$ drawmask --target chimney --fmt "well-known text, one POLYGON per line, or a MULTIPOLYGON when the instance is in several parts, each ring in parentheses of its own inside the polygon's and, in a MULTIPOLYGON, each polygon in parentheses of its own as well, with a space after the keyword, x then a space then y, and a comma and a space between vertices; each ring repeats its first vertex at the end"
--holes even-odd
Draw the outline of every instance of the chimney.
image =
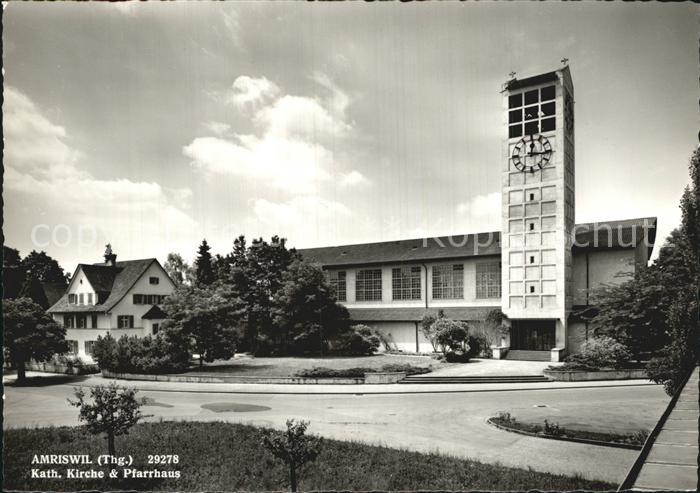
POLYGON ((107 244, 106 249, 104 255, 105 263, 110 266, 115 267, 116 265, 116 261, 117 255, 112 252, 111 244, 107 244))

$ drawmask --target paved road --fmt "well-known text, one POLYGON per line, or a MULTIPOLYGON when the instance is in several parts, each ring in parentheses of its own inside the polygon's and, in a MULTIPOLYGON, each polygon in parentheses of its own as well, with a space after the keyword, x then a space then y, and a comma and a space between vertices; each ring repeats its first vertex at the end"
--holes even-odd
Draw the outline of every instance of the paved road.
MULTIPOLYGON (((628 421, 639 421, 641 426, 652 427, 668 401, 660 386, 647 386, 435 394, 339 395, 223 394, 142 390, 139 395, 152 401, 143 410, 157 419, 239 422, 281 428, 287 418, 311 420, 311 431, 331 438, 360 441, 425 452, 436 452, 518 467, 531 467, 535 470, 573 475, 580 474, 586 478, 620 482, 637 456, 636 451, 541 439, 500 431, 486 424, 485 420, 499 411, 509 411, 515 416, 536 406, 547 405, 554 416, 562 414, 580 416, 580 420, 595 420, 601 409, 627 416, 628 421), (214 412, 201 406, 217 403, 261 406, 261 410, 248 412, 214 412)), ((70 384, 39 387, 6 387, 4 427, 77 425, 76 409, 67 406, 66 399, 73 391, 70 384)))

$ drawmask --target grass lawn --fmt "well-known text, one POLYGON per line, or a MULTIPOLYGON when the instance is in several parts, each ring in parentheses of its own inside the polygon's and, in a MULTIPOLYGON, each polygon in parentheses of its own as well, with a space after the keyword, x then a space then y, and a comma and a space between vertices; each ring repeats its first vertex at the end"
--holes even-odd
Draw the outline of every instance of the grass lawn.
MULTIPOLYGON (((216 422, 139 423, 128 437, 119 437, 116 443, 117 455, 133 455, 133 467, 144 470, 180 470, 180 479, 33 479, 29 477, 33 454, 89 454, 95 461, 98 455, 106 453, 106 440, 88 434, 83 427, 60 427, 6 430, 4 438, 4 490, 58 491, 131 489, 135 490, 188 491, 279 490, 288 488, 286 468, 261 446, 262 430, 251 426, 216 422), (164 466, 145 465, 148 454, 179 454, 179 464, 164 466)), ((486 464, 434 454, 424 454, 361 444, 324 439, 317 461, 305 467, 300 478, 300 490, 409 490, 428 489, 451 490, 613 490, 615 485, 603 482, 486 464)), ((38 466, 44 468, 56 467, 63 475, 67 466, 38 466)), ((83 468, 100 466, 77 466, 83 468)))
POLYGON ((218 375, 225 374, 245 376, 278 376, 282 377, 293 376, 300 371, 320 367, 342 370, 353 368, 371 368, 379 370, 384 366, 390 364, 408 364, 418 367, 431 367, 435 369, 444 367, 448 363, 443 363, 428 356, 378 354, 373 356, 357 357, 343 357, 339 356, 319 357, 251 357, 244 355, 238 355, 234 358, 224 361, 216 361, 201 368, 197 367, 191 369, 188 373, 196 373, 204 375, 218 375))

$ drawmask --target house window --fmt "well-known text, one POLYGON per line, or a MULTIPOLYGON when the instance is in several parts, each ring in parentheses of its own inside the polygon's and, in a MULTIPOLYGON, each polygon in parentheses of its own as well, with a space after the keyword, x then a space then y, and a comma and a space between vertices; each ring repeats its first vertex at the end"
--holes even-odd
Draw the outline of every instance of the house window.
POLYGON ((153 335, 156 335, 158 333, 159 329, 159 323, 153 323, 152 326, 152 331, 153 335))
POLYGON ((66 340, 66 341, 68 345, 68 351, 70 354, 77 355, 78 353, 78 341, 76 340, 66 340))
POLYGON ((554 101, 556 93, 554 85, 541 88, 528 91, 524 93, 524 99, 522 93, 509 96, 509 138, 513 138, 544 132, 556 130, 555 117, 556 106, 554 101))
POLYGON ((501 267, 500 262, 484 262, 476 264, 476 298, 499 298, 501 295, 501 267))
POLYGON ((392 269, 392 300, 421 300, 421 266, 407 266, 392 269))
POLYGON ((77 295, 75 294, 69 294, 68 296, 68 300, 69 304, 76 304, 77 302, 77 295))
POLYGON ((463 283, 464 269, 462 264, 456 264, 452 265, 441 265, 433 266, 432 271, 432 299, 461 299, 464 297, 463 290, 463 283))
POLYGON ((97 314, 92 314, 91 317, 91 328, 97 328, 98 324, 98 318, 97 314))
POLYGON ((76 327, 79 328, 86 328, 87 320, 87 319, 86 315, 76 315, 76 327))
POLYGON ((94 352, 94 348, 96 341, 85 341, 84 343, 84 347, 85 353, 91 356, 92 356, 94 352))
POLYGON ((72 315, 64 315, 64 327, 67 328, 73 328, 74 326, 74 320, 72 315))
POLYGON ((134 326, 134 316, 130 315, 120 315, 117 317, 118 327, 119 328, 133 328, 134 326))
POLYGON ((335 291, 338 301, 343 302, 347 300, 346 281, 346 271, 329 271, 329 281, 330 285, 334 287, 335 291))
POLYGON ((356 278, 356 301, 382 301, 382 273, 381 269, 366 269, 358 271, 356 278))
POLYGON ((157 277, 149 277, 149 283, 152 285, 158 285, 159 283, 159 278, 157 277))
POLYGON ((137 294, 133 294, 133 304, 138 304, 155 305, 162 304, 167 295, 153 295, 137 294))
POLYGON ((93 305, 93 293, 88 293, 87 296, 87 304, 92 305, 93 305))

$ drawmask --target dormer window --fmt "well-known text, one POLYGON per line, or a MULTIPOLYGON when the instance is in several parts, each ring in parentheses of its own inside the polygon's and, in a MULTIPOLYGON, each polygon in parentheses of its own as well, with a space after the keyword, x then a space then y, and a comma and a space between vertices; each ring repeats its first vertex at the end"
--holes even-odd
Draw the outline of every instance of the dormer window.
POLYGON ((87 296, 87 304, 89 305, 93 305, 93 293, 88 293, 87 296))
POLYGON ((77 304, 77 295, 75 294, 69 294, 68 297, 68 303, 71 304, 77 304))
POLYGON ((152 285, 158 285, 159 283, 159 278, 154 276, 155 277, 149 277, 149 283, 152 285))
POLYGON ((84 294, 82 293, 81 292, 78 296, 80 306, 84 304, 84 294))

